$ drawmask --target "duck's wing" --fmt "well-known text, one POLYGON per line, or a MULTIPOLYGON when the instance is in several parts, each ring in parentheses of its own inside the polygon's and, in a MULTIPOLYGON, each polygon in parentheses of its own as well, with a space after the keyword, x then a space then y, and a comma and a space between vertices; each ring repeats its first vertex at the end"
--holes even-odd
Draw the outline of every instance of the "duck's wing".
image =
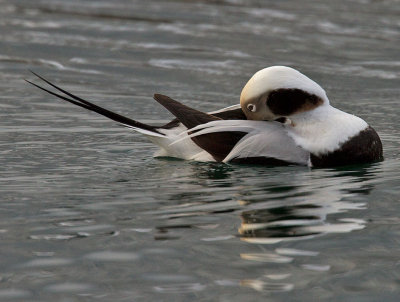
MULTIPOLYGON (((241 108, 240 104, 236 104, 216 111, 210 112, 207 113, 218 118, 224 119, 245 120, 247 119, 241 108)), ((179 126, 182 123, 177 119, 173 119, 173 120, 164 125, 159 128, 163 129, 171 129, 179 126)))
MULTIPOLYGON (((205 135, 198 135, 192 139, 199 147, 211 154, 214 159, 221 162, 232 150, 235 146, 247 133, 240 131, 230 131, 228 132, 216 132, 205 135)), ((202 112, 187 106, 176 101, 167 96, 159 94, 155 94, 154 99, 162 105, 174 115, 182 124, 188 128, 189 133, 192 133, 194 127, 211 122, 223 120, 220 117, 202 112)))
POLYGON ((240 104, 236 104, 219 110, 215 111, 208 113, 225 120, 247 120, 246 116, 242 110, 240 104))
POLYGON ((222 161, 227 162, 254 163, 274 165, 287 164, 293 164, 308 165, 310 153, 299 146, 295 142, 288 134, 287 126, 278 122, 270 121, 234 120, 219 120, 203 124, 191 129, 194 132, 188 135, 193 139, 200 136, 214 135, 218 134, 227 136, 231 133, 246 133, 235 145, 222 161))

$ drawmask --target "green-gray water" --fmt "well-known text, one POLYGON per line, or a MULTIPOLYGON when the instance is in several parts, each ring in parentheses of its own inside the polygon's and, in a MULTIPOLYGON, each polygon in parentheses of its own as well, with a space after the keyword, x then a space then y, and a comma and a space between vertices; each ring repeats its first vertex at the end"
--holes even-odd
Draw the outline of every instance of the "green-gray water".
POLYGON ((400 6, 398 1, 248 1, 244 0, 208 1, 27 1, 0 0, 0 301, 13 301, 397 301, 400 294, 400 220, 399 216, 400 168, 399 86, 400 70, 400 6), (304 167, 268 167, 215 164, 152 158, 155 147, 140 135, 87 111, 59 101, 24 82, 23 78, 34 79, 28 70, 32 69, 77 94, 107 108, 145 122, 163 123, 171 119, 169 113, 152 99, 153 92, 163 93, 201 110, 208 111, 238 103, 241 88, 256 70, 273 65, 288 65, 300 70, 325 88, 333 105, 363 118, 377 130, 383 140, 385 161, 376 164, 335 169, 311 169, 304 167))

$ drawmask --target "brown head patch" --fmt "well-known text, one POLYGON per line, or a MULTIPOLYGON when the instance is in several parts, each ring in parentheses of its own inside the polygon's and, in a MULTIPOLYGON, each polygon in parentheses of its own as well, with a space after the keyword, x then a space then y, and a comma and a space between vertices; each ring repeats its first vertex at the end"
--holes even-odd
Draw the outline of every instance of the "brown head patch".
POLYGON ((317 96, 300 89, 288 89, 282 88, 271 91, 267 99, 267 105, 273 114, 283 116, 288 116, 297 113, 306 111, 311 110, 317 107, 323 103, 323 100, 317 96))

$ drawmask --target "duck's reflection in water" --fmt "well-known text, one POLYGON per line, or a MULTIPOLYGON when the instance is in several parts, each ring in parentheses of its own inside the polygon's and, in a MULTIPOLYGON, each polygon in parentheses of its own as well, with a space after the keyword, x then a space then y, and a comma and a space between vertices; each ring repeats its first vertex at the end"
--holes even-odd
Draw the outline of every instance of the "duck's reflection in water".
POLYGON ((284 206, 270 209, 264 209, 245 211, 241 212, 242 223, 239 232, 243 241, 262 244, 276 243, 282 241, 303 239, 326 233, 341 233, 364 228, 365 221, 361 219, 341 219, 340 222, 330 223, 326 223, 326 216, 332 214, 351 209, 361 209, 364 204, 347 203, 343 202, 338 205, 337 203, 331 206, 325 206, 314 204, 301 204, 288 206, 284 206))
MULTIPOLYGON (((362 169, 352 171, 335 170, 330 178, 320 182, 313 180, 309 183, 309 191, 304 194, 296 194, 297 187, 285 187, 286 196, 292 195, 291 198, 276 199, 272 201, 263 201, 259 199, 255 201, 241 201, 241 204, 248 208, 240 213, 241 223, 238 232, 242 241, 259 245, 262 252, 258 253, 243 253, 239 256, 244 260, 262 263, 284 264, 293 262, 297 256, 318 256, 318 251, 301 250, 289 248, 281 248, 275 244, 291 241, 309 239, 331 233, 345 233, 362 229, 366 226, 366 221, 358 218, 345 218, 327 219, 331 215, 356 210, 366 209, 366 203, 351 200, 357 200, 357 195, 369 194, 373 187, 372 183, 374 174, 362 169)), ((289 281, 290 273, 267 273, 256 279, 245 279, 240 282, 241 286, 249 287, 258 291, 288 291, 294 289, 294 284, 282 282, 289 281)), ((301 269, 321 272, 330 270, 330 264, 301 264, 301 269)))
POLYGON ((277 170, 259 169, 263 174, 254 173, 255 177, 246 177, 247 170, 229 167, 195 165, 194 172, 198 179, 199 190, 193 190, 183 196, 180 192, 171 196, 173 203, 151 213, 162 219, 164 223, 157 227, 158 231, 155 239, 180 239, 173 235, 175 229, 197 229, 208 230, 208 236, 201 241, 211 241, 232 240, 234 234, 220 231, 228 228, 219 224, 217 215, 229 214, 233 213, 237 214, 241 222, 236 235, 244 242, 251 244, 248 248, 241 246, 238 253, 245 267, 247 262, 251 268, 251 274, 245 274, 241 280, 233 279, 227 280, 232 283, 264 292, 279 291, 289 291, 298 286, 298 282, 308 282, 294 275, 307 271, 322 272, 331 270, 331 264, 323 256, 324 251, 320 249, 319 243, 315 244, 316 248, 299 249, 294 241, 311 240, 332 233, 344 233, 363 229, 366 225, 366 221, 360 218, 360 212, 366 208, 366 198, 378 180, 374 177, 380 165, 359 168, 308 170, 277 170), (309 263, 310 256, 314 260, 309 263), (294 261, 300 258, 304 260, 294 261))
MULTIPOLYGON (((363 204, 341 202, 338 204, 337 202, 331 205, 311 204, 307 203, 266 209, 262 209, 243 211, 241 215, 242 222, 239 231, 241 240, 251 243, 264 245, 266 244, 274 246, 270 249, 264 247, 261 253, 244 253, 240 254, 241 258, 248 261, 253 261, 266 264, 284 264, 293 262, 295 257, 316 256, 320 253, 316 251, 301 250, 288 248, 276 248, 275 244, 280 242, 307 239, 329 233, 343 233, 364 228, 366 222, 361 219, 346 218, 340 219, 336 222, 328 223, 326 219, 328 215, 352 209, 363 209, 363 204)), ((291 273, 266 273, 256 279, 245 279, 240 282, 240 286, 249 287, 258 291, 291 291, 295 286, 294 284, 282 282, 289 279, 291 273)), ((330 266, 326 264, 304 264, 301 269, 317 271, 326 271, 330 269, 330 266)))

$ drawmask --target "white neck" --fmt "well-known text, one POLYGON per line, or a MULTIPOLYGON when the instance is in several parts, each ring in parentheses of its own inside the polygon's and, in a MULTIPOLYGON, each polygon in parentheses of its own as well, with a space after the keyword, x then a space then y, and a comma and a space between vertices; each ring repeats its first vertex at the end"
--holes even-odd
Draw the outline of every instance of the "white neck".
POLYGON ((367 127, 369 126, 365 121, 358 117, 339 110, 333 107, 328 104, 324 104, 316 109, 291 116, 292 125, 287 125, 288 134, 292 137, 299 146, 316 155, 331 152, 339 148, 341 144, 367 127))

